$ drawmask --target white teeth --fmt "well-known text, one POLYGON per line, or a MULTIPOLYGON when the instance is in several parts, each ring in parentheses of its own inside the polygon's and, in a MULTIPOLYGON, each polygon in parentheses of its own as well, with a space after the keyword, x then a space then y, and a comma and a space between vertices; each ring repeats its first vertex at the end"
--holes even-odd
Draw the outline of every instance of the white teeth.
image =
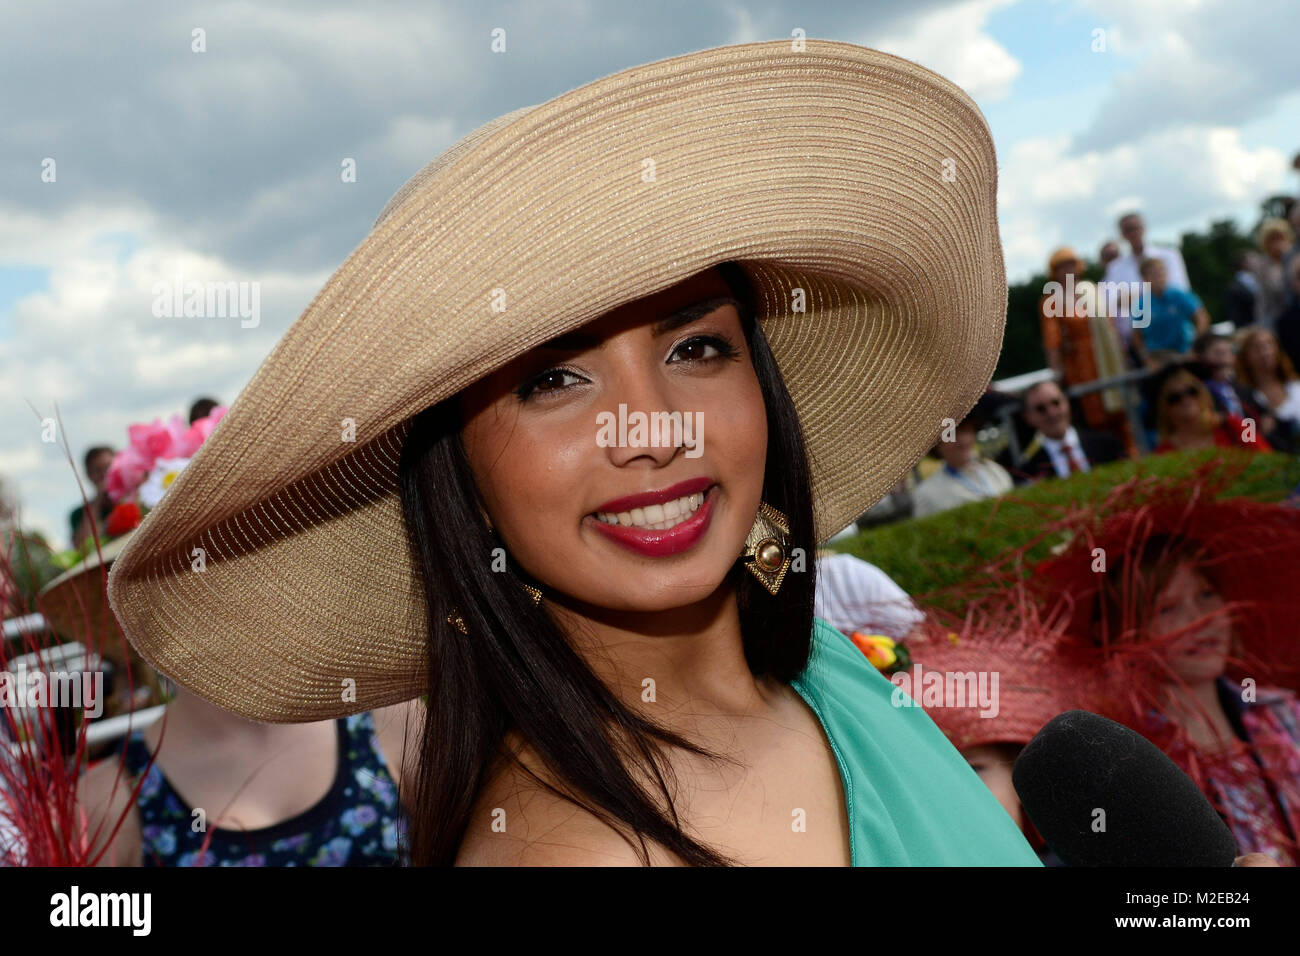
POLYGON ((702 505, 705 497, 704 493, 697 493, 660 504, 656 504, 619 513, 597 512, 595 516, 599 520, 607 524, 658 530, 666 530, 689 519, 702 505))

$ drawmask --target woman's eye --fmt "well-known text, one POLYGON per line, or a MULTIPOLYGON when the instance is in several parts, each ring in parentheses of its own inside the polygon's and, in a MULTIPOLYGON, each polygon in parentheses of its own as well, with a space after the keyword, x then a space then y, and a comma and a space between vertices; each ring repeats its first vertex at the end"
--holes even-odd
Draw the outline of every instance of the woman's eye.
POLYGON ((737 349, 729 342, 724 339, 714 336, 698 336, 687 340, 676 347, 673 352, 670 360, 687 362, 706 361, 721 358, 731 358, 737 354, 737 349))
POLYGON ((556 368, 547 370, 529 379, 515 391, 520 400, 526 400, 533 394, 537 392, 547 393, 559 391, 583 380, 577 374, 565 369, 556 368))

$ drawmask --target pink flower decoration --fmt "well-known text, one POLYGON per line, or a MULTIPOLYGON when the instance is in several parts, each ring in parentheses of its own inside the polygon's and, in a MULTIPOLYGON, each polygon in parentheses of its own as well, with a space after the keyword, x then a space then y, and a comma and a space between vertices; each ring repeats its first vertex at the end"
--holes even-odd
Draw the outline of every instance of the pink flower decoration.
POLYGON ((116 503, 133 496, 151 473, 160 459, 189 458, 198 450, 227 411, 226 406, 216 406, 208 416, 189 426, 180 414, 173 415, 167 422, 157 418, 151 423, 130 425, 128 429, 129 445, 115 456, 106 479, 106 493, 116 503))
POLYGON ((129 443, 141 457, 148 459, 151 467, 154 460, 160 457, 173 457, 174 442, 173 431, 160 419, 156 419, 150 424, 134 424, 128 427, 129 443))
POLYGON ((163 454, 157 458, 178 457, 178 453, 188 431, 189 426, 185 418, 178 414, 173 414, 167 423, 167 429, 171 437, 171 455, 163 454))
POLYGON ((227 408, 223 406, 217 406, 207 417, 199 419, 191 425, 185 434, 180 444, 180 452, 179 457, 192 457, 213 431, 216 425, 226 413, 227 408))
POLYGON ((136 445, 131 445, 115 455, 106 477, 105 490, 112 501, 118 503, 134 494, 155 465, 153 459, 146 455, 136 445))

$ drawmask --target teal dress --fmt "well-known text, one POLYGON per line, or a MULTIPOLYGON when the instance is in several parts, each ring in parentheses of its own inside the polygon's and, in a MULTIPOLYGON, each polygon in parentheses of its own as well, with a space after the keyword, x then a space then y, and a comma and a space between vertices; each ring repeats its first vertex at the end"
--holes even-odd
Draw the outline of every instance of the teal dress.
POLYGON ((890 701, 896 688, 849 639, 821 619, 815 619, 812 654, 805 670, 791 684, 819 717, 836 757, 849 809, 851 858, 853 866, 1038 866, 1042 864, 1015 824, 970 766, 920 707, 897 707, 890 701))

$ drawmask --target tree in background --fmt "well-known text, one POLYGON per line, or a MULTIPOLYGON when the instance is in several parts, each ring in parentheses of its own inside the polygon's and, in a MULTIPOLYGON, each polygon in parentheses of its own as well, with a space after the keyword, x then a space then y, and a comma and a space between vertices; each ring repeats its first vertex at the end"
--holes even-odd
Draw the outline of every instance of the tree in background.
POLYGON ((1180 247, 1193 291, 1200 297, 1211 317, 1211 322, 1224 321, 1224 292, 1235 272, 1233 262, 1235 255, 1241 250, 1253 248, 1254 244, 1250 236, 1242 234, 1233 220, 1224 220, 1211 224, 1207 234, 1192 232, 1182 234, 1180 247))

